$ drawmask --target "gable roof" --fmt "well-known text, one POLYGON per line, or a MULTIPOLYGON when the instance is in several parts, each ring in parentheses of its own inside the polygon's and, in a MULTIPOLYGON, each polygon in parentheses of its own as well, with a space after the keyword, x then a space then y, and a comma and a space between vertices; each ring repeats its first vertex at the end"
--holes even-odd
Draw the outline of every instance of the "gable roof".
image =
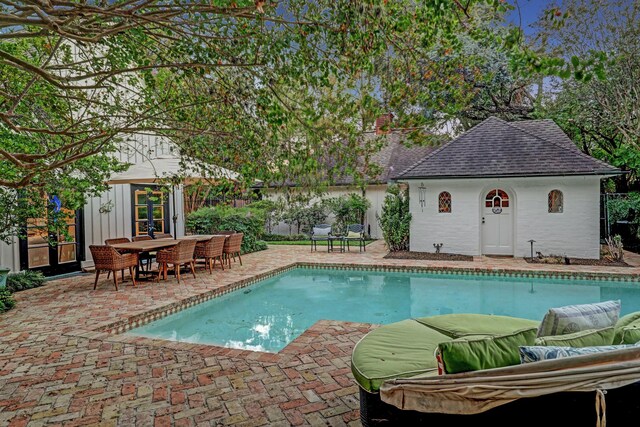
POLYGON ((604 162, 582 153, 552 120, 540 120, 509 123, 498 118, 490 117, 440 148, 432 152, 405 170, 393 176, 394 179, 415 179, 504 177, 584 175, 609 175, 623 173, 620 170, 604 162))

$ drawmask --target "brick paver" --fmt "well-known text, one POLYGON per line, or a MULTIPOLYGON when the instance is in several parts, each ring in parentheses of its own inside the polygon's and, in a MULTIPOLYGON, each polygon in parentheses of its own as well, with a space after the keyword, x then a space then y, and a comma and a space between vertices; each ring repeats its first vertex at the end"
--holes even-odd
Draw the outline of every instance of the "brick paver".
MULTIPOLYGON (((101 280, 96 291, 92 290, 92 273, 48 282, 44 287, 17 293, 18 307, 0 316, 0 426, 62 425, 67 426, 101 425, 183 426, 236 425, 240 426, 317 425, 359 425, 357 388, 349 370, 350 356, 354 344, 376 325, 321 320, 278 354, 263 353, 210 346, 178 343, 107 333, 104 327, 229 285, 298 262, 399 266, 467 267, 473 268, 597 272, 640 274, 640 268, 613 268, 586 266, 544 266, 528 264, 520 259, 496 259, 480 257, 474 262, 433 262, 383 259, 386 250, 381 242, 375 242, 363 253, 309 253, 309 247, 281 246, 243 257, 244 266, 234 265, 230 270, 216 271, 212 276, 200 269, 196 280, 186 275, 180 285, 173 279, 159 283, 143 282, 134 288, 128 280, 118 293, 106 279, 101 280)), ((630 260, 638 265, 637 258, 630 255, 630 260)))

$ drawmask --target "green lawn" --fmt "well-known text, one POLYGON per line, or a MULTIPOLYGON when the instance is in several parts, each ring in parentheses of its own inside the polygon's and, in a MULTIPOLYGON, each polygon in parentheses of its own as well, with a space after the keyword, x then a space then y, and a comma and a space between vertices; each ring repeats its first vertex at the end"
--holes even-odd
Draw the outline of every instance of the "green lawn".
MULTIPOLYGON (((269 245, 311 245, 312 242, 309 240, 301 240, 299 241, 267 241, 266 243, 269 245)), ((326 246, 326 241, 318 241, 317 244, 319 246, 326 246)), ((357 247, 358 241, 351 241, 350 244, 351 246, 355 245, 357 247)), ((365 243, 367 245, 376 240, 366 240, 365 243)))

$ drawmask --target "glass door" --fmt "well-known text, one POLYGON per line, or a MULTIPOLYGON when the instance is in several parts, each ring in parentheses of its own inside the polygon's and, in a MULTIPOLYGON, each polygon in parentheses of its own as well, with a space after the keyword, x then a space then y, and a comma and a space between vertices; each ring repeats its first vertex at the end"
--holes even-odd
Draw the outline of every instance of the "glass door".
POLYGON ((166 196, 161 190, 144 188, 136 186, 132 186, 133 204, 133 236, 148 235, 152 235, 162 233, 169 233, 168 212, 168 205, 166 196))
POLYGON ((55 196, 50 199, 49 205, 44 217, 28 219, 25 229, 25 237, 20 240, 21 269, 27 269, 40 270, 46 275, 60 274, 80 270, 80 263, 82 256, 81 231, 82 211, 73 211, 61 208, 55 196), (51 227, 49 221, 60 221, 64 222, 58 227, 51 227), (49 228, 56 228, 58 232, 51 232, 49 228))

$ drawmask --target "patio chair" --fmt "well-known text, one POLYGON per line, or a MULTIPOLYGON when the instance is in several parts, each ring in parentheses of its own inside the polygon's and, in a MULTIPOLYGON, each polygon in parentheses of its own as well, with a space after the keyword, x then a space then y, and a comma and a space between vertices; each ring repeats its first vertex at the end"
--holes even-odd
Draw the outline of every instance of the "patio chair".
POLYGON ((205 242, 198 242, 195 249, 195 259, 205 259, 205 268, 207 268, 212 275, 216 260, 219 260, 222 270, 224 270, 223 253, 224 255, 224 245, 227 237, 221 235, 217 235, 205 242))
POLYGON ((197 242, 196 240, 180 240, 176 245, 171 248, 158 251, 156 258, 159 265, 158 274, 158 281, 162 275, 166 281, 167 277, 168 264, 173 264, 174 274, 177 279, 178 283, 180 283, 180 270, 182 265, 188 264, 190 267, 194 278, 196 278, 195 271, 195 260, 194 255, 197 242))
POLYGON ((349 242, 358 242, 359 247, 360 251, 366 251, 364 225, 360 224, 350 224, 347 228, 347 233, 344 237, 344 242, 345 240, 347 246, 347 250, 350 250, 349 242))
MULTIPOLYGON (((151 265, 156 255, 156 252, 142 252, 139 257, 140 267, 141 271, 149 271, 151 265)), ((153 238, 149 235, 140 235, 138 236, 134 236, 132 240, 134 242, 153 240, 153 238)))
POLYGON ((331 224, 318 224, 313 226, 312 231, 310 236, 311 244, 311 251, 313 252, 314 248, 317 252, 317 241, 327 241, 327 250, 329 250, 329 241, 331 236, 332 228, 331 224))
POLYGON ((138 264, 138 255, 135 253, 127 253, 121 254, 114 247, 107 245, 90 245, 89 247, 95 265, 96 275, 94 285, 94 290, 96 289, 100 273, 103 271, 113 272, 114 276, 114 285, 117 292, 118 288, 118 278, 117 271, 121 270, 128 269, 131 275, 134 287, 136 285, 135 276, 133 269, 138 264))
POLYGON ((231 268, 231 259, 232 257, 235 263, 235 256, 237 255, 239 259, 241 265, 242 265, 241 254, 241 246, 244 234, 242 233, 233 233, 226 238, 223 251, 225 260, 228 264, 228 267, 231 268))
MULTIPOLYGON (((127 243, 131 241, 129 238, 125 237, 119 237, 121 238, 117 238, 107 239, 105 241, 105 245, 111 245, 121 243, 127 243)), ((124 282, 124 270, 121 271, 122 279, 124 282)), ((111 271, 107 271, 107 279, 110 277, 111 271)))
POLYGON ((231 235, 236 233, 235 231, 231 230, 219 230, 221 231, 217 231, 213 234, 220 235, 231 235))

